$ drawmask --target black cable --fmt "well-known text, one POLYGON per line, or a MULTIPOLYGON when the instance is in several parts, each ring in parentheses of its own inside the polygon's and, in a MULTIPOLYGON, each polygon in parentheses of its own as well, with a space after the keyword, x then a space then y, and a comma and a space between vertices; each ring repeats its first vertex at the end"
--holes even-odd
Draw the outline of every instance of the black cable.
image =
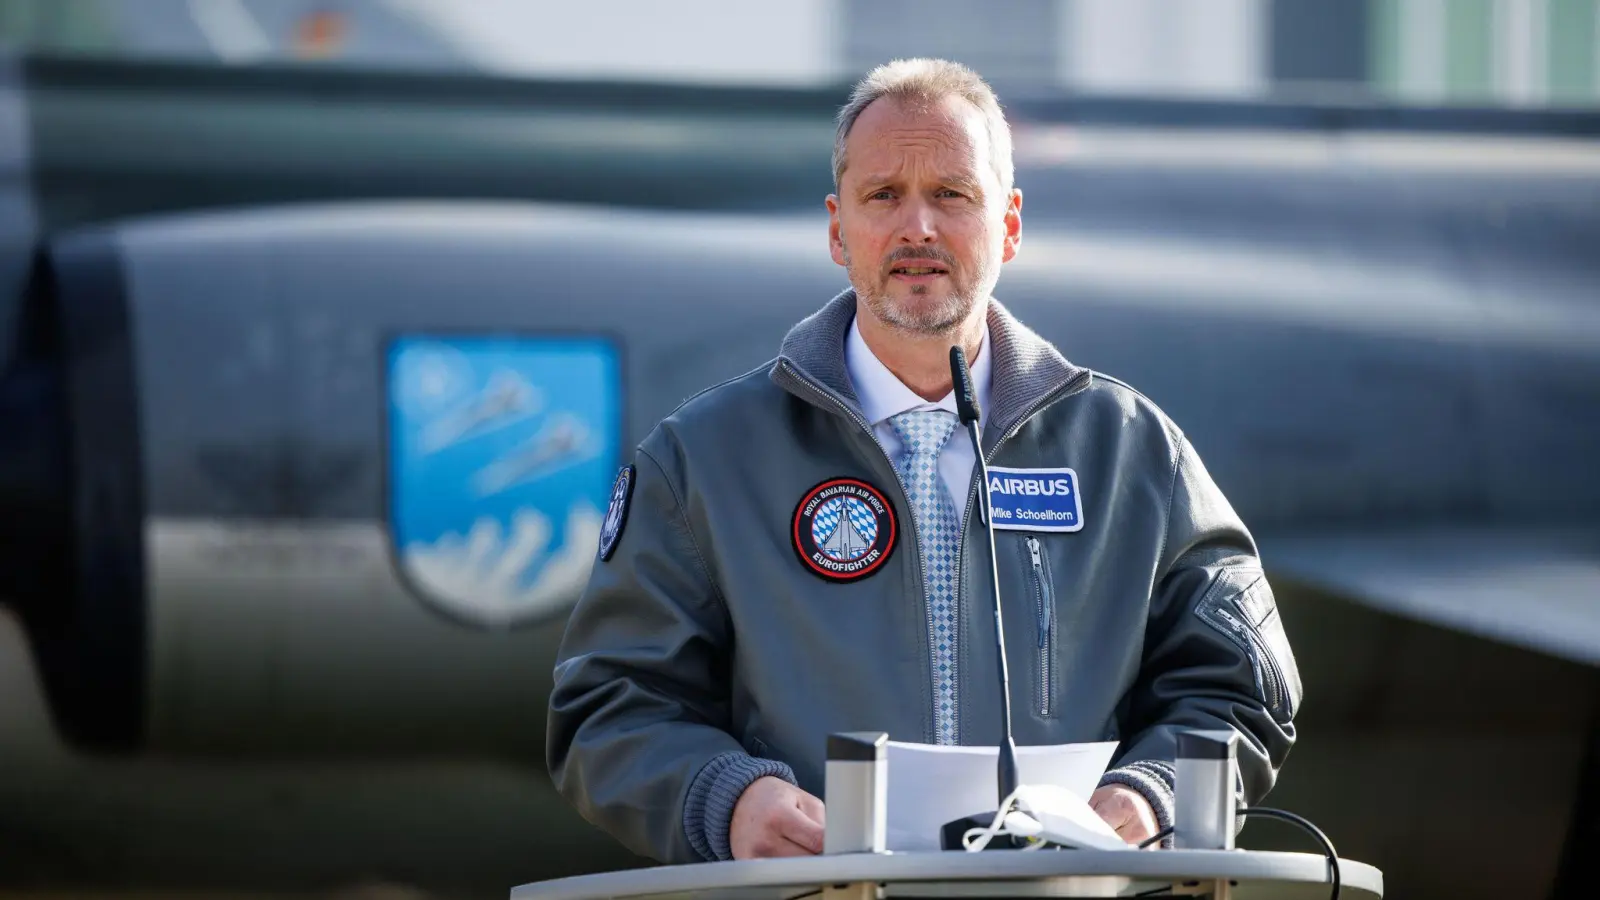
POLYGON ((1138 845, 1139 849, 1146 849, 1151 845, 1158 842, 1174 833, 1174 828, 1170 826, 1142 842, 1138 845))
POLYGON ((1296 814, 1281 810, 1269 808, 1257 807, 1253 808, 1240 808, 1235 811, 1238 816, 1254 816, 1277 819, 1295 824, 1310 833, 1321 844, 1331 870, 1332 891, 1329 900, 1338 900, 1340 895, 1341 875, 1338 856, 1331 842, 1323 832, 1308 820, 1296 814))

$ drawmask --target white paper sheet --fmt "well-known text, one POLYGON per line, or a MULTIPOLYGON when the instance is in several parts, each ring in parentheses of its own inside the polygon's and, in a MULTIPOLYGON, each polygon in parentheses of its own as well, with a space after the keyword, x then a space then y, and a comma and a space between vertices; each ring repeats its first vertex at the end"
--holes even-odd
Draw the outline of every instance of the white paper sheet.
MULTIPOLYGON (((947 822, 973 814, 994 811, 997 806, 997 748, 936 745, 888 741, 887 844, 890 851, 915 851, 940 850, 940 829, 947 822)), ((1089 799, 1109 764, 1117 742, 1071 744, 1017 747, 1018 775, 1021 784, 1056 784, 1089 799)))

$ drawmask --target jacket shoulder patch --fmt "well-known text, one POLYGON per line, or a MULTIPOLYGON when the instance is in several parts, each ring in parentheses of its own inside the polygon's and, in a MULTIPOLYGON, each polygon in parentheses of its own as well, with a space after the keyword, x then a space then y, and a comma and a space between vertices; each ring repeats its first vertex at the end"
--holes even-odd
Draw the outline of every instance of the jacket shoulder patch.
POLYGON ((599 557, 601 561, 609 560, 615 550, 625 525, 630 504, 636 469, 631 463, 619 470, 611 490, 609 504, 604 518, 598 544, 599 557))

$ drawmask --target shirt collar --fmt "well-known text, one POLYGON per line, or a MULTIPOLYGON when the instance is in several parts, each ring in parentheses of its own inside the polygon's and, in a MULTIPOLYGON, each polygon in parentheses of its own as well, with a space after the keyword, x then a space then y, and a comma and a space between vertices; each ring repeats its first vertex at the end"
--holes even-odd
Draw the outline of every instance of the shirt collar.
MULTIPOLYGON (((862 410, 871 425, 876 425, 901 412, 922 409, 942 409, 958 413, 953 390, 936 402, 927 401, 912 391, 879 360, 866 343, 859 330, 858 321, 853 317, 846 339, 845 356, 847 370, 862 410)), ((979 350, 970 367, 980 412, 980 427, 988 418, 988 409, 992 354, 990 350, 989 329, 985 326, 979 350)))

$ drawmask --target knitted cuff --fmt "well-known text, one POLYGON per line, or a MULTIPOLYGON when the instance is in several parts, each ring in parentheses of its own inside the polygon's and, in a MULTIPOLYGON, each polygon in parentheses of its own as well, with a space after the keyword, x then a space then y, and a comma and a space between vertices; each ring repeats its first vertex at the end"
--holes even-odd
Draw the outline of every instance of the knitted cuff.
POLYGON ((744 790, 759 777, 776 776, 798 787, 797 780, 791 768, 780 761, 753 757, 739 751, 731 751, 712 758, 699 772, 690 786, 683 813, 683 827, 693 849, 706 861, 723 861, 732 859, 729 838, 730 823, 734 807, 744 790))
MULTIPOLYGON (((1154 760, 1142 760, 1105 773, 1100 781, 1101 786, 1114 783, 1124 785, 1138 792, 1151 806, 1157 818, 1158 830, 1164 830, 1174 825, 1175 791, 1175 767, 1170 763, 1154 760)), ((1161 841, 1160 847, 1170 849, 1173 845, 1170 834, 1161 841)))

